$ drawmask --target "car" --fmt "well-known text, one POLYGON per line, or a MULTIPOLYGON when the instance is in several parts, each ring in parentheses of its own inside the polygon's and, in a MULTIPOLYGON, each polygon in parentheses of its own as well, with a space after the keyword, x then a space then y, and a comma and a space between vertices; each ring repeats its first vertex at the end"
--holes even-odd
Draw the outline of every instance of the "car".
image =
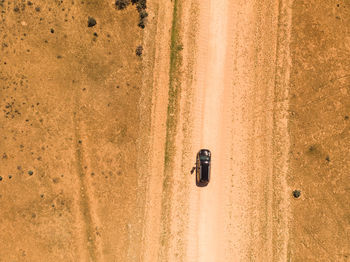
POLYGON ((206 149, 202 149, 197 153, 196 162, 196 185, 200 187, 202 187, 207 186, 210 180, 211 157, 211 153, 210 150, 206 149))

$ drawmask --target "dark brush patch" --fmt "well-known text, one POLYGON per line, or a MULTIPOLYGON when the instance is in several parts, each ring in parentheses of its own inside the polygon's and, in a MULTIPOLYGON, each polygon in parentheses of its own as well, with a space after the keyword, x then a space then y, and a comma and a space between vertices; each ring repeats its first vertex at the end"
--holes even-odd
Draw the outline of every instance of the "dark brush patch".
POLYGON ((115 3, 117 10, 123 10, 129 6, 130 4, 135 5, 136 5, 136 8, 139 14, 139 20, 140 18, 138 25, 140 28, 144 29, 146 24, 146 18, 148 17, 148 13, 146 11, 147 7, 146 0, 116 0, 115 3))

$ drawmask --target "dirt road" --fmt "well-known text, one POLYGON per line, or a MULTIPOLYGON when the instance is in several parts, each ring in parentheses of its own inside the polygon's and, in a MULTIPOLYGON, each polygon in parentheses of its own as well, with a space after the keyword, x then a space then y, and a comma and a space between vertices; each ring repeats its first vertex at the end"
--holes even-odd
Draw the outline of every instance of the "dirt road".
MULTIPOLYGON (((167 238, 165 250, 158 255, 161 261, 176 261, 180 258, 184 261, 232 261, 286 259, 286 246, 280 246, 277 251, 272 248, 278 239, 285 244, 288 232, 285 220, 288 214, 288 204, 284 197, 285 192, 286 160, 285 156, 289 146, 285 116, 287 108, 281 103, 288 94, 288 42, 290 31, 290 12, 286 3, 282 2, 278 5, 275 1, 256 2, 208 1, 199 2, 198 30, 193 70, 193 82, 188 82, 186 76, 182 75, 183 88, 181 98, 192 97, 188 103, 180 103, 178 123, 176 130, 176 154, 172 171, 169 176, 171 180, 171 206, 167 219, 172 224, 164 229, 171 231, 162 239, 167 238), (193 187, 194 177, 189 175, 198 148, 209 148, 213 155, 211 183, 205 188, 193 187), (283 64, 285 70, 282 74, 278 68, 279 64, 283 64), (288 140, 277 143, 278 135, 288 140), (273 225, 273 219, 280 219, 280 224, 273 225), (278 27, 278 19, 284 24, 282 28, 278 27), (274 182, 276 191, 271 190, 274 182), (278 178, 273 176, 280 171, 278 178), (281 155, 279 159, 273 155, 281 155), (277 196, 278 200, 274 199, 273 195, 277 196), (190 107, 190 111, 183 107, 190 107)), ((182 26, 186 32, 189 26, 182 26)))
MULTIPOLYGON (((321 47, 315 44, 315 39, 336 39, 327 26, 334 28, 348 28, 349 23, 342 19, 348 7, 344 4, 333 6, 324 3, 324 10, 332 10, 341 25, 328 18, 319 23, 312 8, 321 4, 314 2, 310 5, 295 4, 291 1, 193 1, 195 8, 190 4, 183 4, 182 9, 191 8, 197 11, 199 21, 191 20, 185 14, 180 27, 184 35, 184 60, 180 66, 181 92, 177 115, 176 122, 173 149, 175 153, 170 170, 166 168, 164 174, 167 189, 163 191, 162 221, 160 233, 160 251, 156 259, 163 261, 296 261, 306 258, 330 260, 335 259, 347 260, 349 250, 345 231, 349 224, 345 221, 350 209, 343 206, 340 199, 347 199, 345 186, 336 183, 345 179, 344 162, 334 163, 333 174, 339 174, 339 180, 334 178, 331 186, 316 180, 315 185, 307 177, 320 176, 309 167, 305 183, 302 177, 307 165, 317 166, 318 172, 326 172, 315 156, 331 161, 325 150, 330 142, 314 139, 327 132, 313 134, 307 129, 315 126, 316 111, 306 111, 302 98, 309 99, 305 94, 311 94, 315 97, 313 105, 322 112, 324 105, 328 103, 335 105, 334 115, 340 122, 335 124, 341 135, 336 132, 334 139, 344 141, 348 116, 341 118, 338 114, 344 114, 348 104, 341 96, 338 103, 325 93, 320 94, 317 88, 313 87, 314 92, 300 90, 300 85, 309 90, 305 83, 309 83, 307 73, 299 80, 299 70, 311 70, 314 80, 313 85, 320 85, 316 78, 325 79, 323 83, 341 81, 333 90, 342 90, 341 94, 346 97, 349 93, 344 88, 348 82, 348 75, 337 66, 342 65, 348 68, 344 59, 349 56, 349 48, 341 44, 328 42, 326 49, 331 53, 337 51, 338 56, 328 57, 321 47), (199 148, 209 148, 212 152, 212 175, 210 184, 205 188, 194 187, 194 178, 189 174, 199 148), (196 40, 194 49, 185 47, 190 42, 185 33, 191 30, 190 23, 195 24, 196 40), (339 220, 328 217, 325 210, 332 210, 331 201, 337 202, 336 213, 341 216, 339 220), (323 224, 331 225, 329 229, 308 220, 308 216, 316 217, 321 211, 323 224), (297 200, 298 196, 291 193, 296 189, 305 188, 307 197, 297 200), (303 6, 306 14, 314 18, 311 29, 301 15, 303 6), (325 61, 335 72, 322 71, 321 62, 325 61), (315 197, 327 191, 327 205, 315 197), (307 133, 303 135, 297 130, 305 125, 307 133), (339 246, 336 253, 327 250, 335 245, 339 246), (315 60, 311 59, 314 52, 321 55, 315 60), (188 49, 196 55, 189 60, 188 49), (302 160, 301 156, 306 149, 306 160, 302 160), (290 110, 290 101, 293 101, 294 112, 290 110), (310 44, 306 52, 301 45, 310 44), (308 140, 313 142, 307 151, 308 140), (308 245, 313 247, 313 252, 307 250, 308 245), (317 70, 312 66, 313 61, 317 66, 317 70), (347 50, 342 56, 340 50, 347 50), (306 56, 311 62, 304 62, 306 56), (308 205, 314 208, 306 211, 308 205), (292 12, 296 12, 294 21, 292 12), (337 237, 331 237, 332 231, 337 237), (318 239, 326 235, 327 239, 318 239), (315 155, 313 160, 307 159, 315 155)), ((343 148, 332 152, 339 157, 347 150, 343 148)), ((324 130, 330 130, 324 121, 317 125, 324 130)), ((338 29, 342 34, 338 38, 344 40, 346 29, 338 29)), ((168 140, 173 132, 167 132, 168 140)))

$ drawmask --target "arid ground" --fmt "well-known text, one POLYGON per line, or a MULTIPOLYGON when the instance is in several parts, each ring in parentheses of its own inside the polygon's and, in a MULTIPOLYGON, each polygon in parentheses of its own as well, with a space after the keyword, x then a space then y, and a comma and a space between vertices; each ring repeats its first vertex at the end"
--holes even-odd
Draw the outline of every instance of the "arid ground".
POLYGON ((350 261, 350 1, 294 0, 153 0, 83 1, 0 0, 0 262, 29 261, 143 261, 147 262, 162 261, 350 261), (212 153, 211 180, 207 187, 197 187, 192 169, 199 148, 209 148, 212 153))

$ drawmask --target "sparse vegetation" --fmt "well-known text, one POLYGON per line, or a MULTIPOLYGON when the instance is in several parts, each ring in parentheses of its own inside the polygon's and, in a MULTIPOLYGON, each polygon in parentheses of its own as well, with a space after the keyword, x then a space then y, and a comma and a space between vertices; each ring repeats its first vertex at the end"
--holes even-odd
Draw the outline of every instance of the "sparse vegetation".
POLYGON ((143 20, 141 20, 138 25, 140 28, 144 29, 145 28, 145 24, 143 20))
POLYGON ((141 56, 143 51, 143 47, 141 45, 137 47, 136 50, 136 55, 140 57, 141 56))
POLYGON ((126 8, 130 3, 130 0, 116 0, 115 3, 116 6, 118 10, 122 10, 126 8))
POLYGON ((148 15, 148 14, 145 10, 141 10, 139 13, 140 17, 140 19, 144 19, 149 16, 148 15))
POLYGON ((116 0, 115 3, 115 5, 118 10, 122 10, 126 8, 128 5, 133 4, 131 5, 136 5, 136 8, 139 14, 140 19, 138 25, 141 29, 145 28, 146 20, 147 16, 148 18, 148 14, 146 11, 147 6, 146 1, 147 0, 116 0))
MULTIPOLYGON (((171 33, 170 62, 169 81, 168 102, 166 128, 166 135, 164 167, 164 171, 162 207, 162 220, 167 221, 171 210, 171 205, 166 196, 172 193, 172 176, 171 169, 172 171, 175 152, 175 134, 177 126, 177 122, 179 101, 179 91, 181 87, 181 73, 180 69, 182 62, 182 57, 180 51, 177 47, 181 42, 180 28, 181 24, 180 18, 181 16, 180 12, 181 10, 180 1, 174 0, 174 7, 171 33)), ((169 228, 170 226, 169 222, 166 222, 162 225, 161 242, 165 253, 169 244, 167 232, 170 232, 169 228)))
POLYGON ((176 47, 180 41, 179 28, 179 21, 177 21, 178 15, 178 10, 177 1, 175 1, 174 6, 171 36, 170 64, 169 81, 169 91, 167 121, 167 133, 165 155, 165 165, 168 166, 171 161, 171 153, 174 147, 173 134, 176 128, 176 121, 175 117, 177 101, 178 89, 180 84, 178 80, 178 69, 181 62, 181 57, 176 47))
POLYGON ((147 6, 146 4, 146 0, 132 0, 132 3, 135 4, 139 14, 140 20, 138 26, 143 29, 145 26, 147 16, 148 18, 148 13, 146 11, 147 6))

